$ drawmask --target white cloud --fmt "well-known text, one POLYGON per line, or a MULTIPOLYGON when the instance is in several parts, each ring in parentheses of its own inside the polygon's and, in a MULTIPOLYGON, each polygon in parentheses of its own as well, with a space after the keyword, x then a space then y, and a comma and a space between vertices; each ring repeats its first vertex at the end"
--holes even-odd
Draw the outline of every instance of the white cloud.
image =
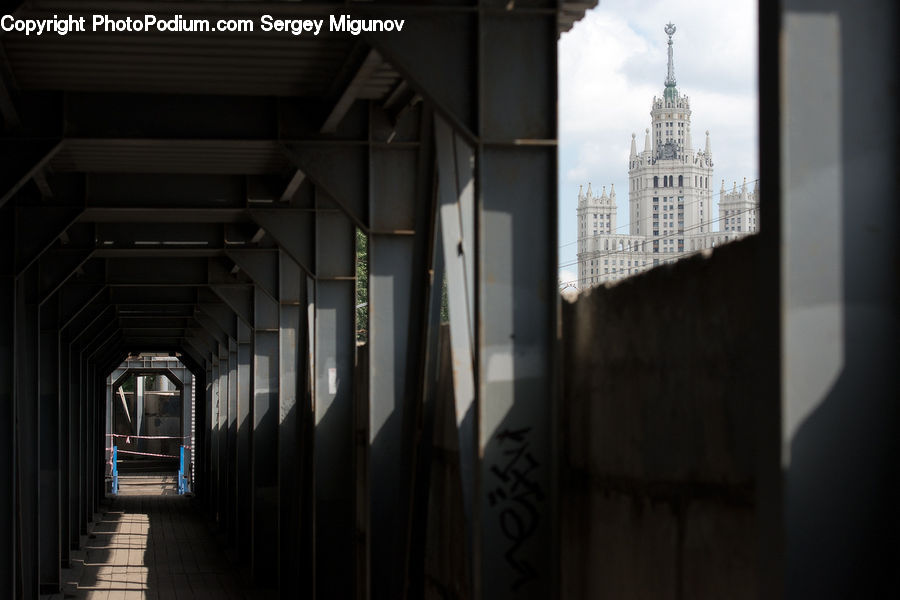
POLYGON ((716 181, 725 179, 727 187, 746 176, 750 180, 757 178, 757 93, 756 4, 752 0, 706 3, 683 0, 607 0, 589 12, 570 32, 563 34, 559 44, 559 116, 560 138, 559 217, 560 265, 575 261, 576 245, 563 245, 576 240, 575 213, 578 185, 592 183, 595 189, 615 183, 618 193, 619 225, 627 225, 627 161, 632 132, 636 134, 637 150, 642 151, 652 98, 661 94, 666 73, 666 37, 662 27, 671 19, 678 29, 674 37, 675 73, 680 91, 691 98, 693 146, 702 147, 705 130, 710 130, 716 181))

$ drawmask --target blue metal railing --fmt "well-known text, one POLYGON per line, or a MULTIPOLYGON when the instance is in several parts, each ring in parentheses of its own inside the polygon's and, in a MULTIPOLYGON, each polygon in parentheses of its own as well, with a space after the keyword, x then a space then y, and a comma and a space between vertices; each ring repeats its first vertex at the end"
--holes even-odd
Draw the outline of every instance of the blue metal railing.
POLYGON ((118 494, 118 482, 117 459, 117 446, 113 444, 112 449, 112 485, 111 492, 114 496, 118 494))
MULTIPOLYGON (((185 462, 185 446, 181 445, 179 453, 179 467, 177 477, 177 493, 180 495, 190 492, 189 471, 186 467, 185 462)), ((117 445, 112 445, 112 467, 111 474, 112 478, 111 489, 111 494, 117 495, 119 483, 118 479, 117 456, 117 445)))
POLYGON ((177 494, 182 495, 189 491, 188 476, 185 467, 185 447, 180 445, 179 460, 179 466, 177 488, 177 494))

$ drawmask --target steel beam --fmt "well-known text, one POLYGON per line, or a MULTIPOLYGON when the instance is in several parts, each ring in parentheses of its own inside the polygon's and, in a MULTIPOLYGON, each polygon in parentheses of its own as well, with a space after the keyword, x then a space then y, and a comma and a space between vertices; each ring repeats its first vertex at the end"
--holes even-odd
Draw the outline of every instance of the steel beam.
POLYGON ((438 172, 438 216, 441 233, 441 248, 447 279, 449 323, 453 368, 453 389, 460 458, 460 470, 464 512, 467 526, 467 544, 475 544, 474 511, 477 457, 475 400, 476 396, 475 329, 476 308, 475 303, 475 170, 475 149, 453 131, 450 125, 440 117, 435 117, 435 138, 438 172))
POLYGON ((405 78, 409 84, 431 103, 441 115, 468 139, 475 140, 478 129, 478 99, 474 77, 478 71, 479 45, 479 18, 476 12, 416 15, 416 27, 395 35, 368 35, 367 39, 405 78), (440 53, 423 51, 424 48, 441 48, 440 53))
POLYGON ((477 281, 478 447, 481 456, 476 519, 480 535, 480 564, 475 568, 476 598, 545 598, 553 595, 556 572, 554 558, 553 447, 556 317, 559 298, 557 287, 557 159, 556 136, 557 44, 555 15, 536 14, 514 18, 482 15, 479 26, 481 64, 478 83, 481 144, 477 152, 477 281))
POLYGON ((62 424, 58 362, 59 356, 58 305, 56 301, 50 301, 39 309, 39 382, 40 456, 39 520, 40 528, 39 543, 40 553, 40 583, 41 593, 58 593, 61 587, 61 505, 60 496, 61 484, 60 443, 62 424))
POLYGON ((314 276, 315 227, 315 211, 309 210, 283 209, 255 209, 250 211, 251 218, 262 228, 278 243, 279 247, 290 255, 303 269, 308 274, 314 276))
POLYGON ((209 287, 224 303, 230 307, 239 318, 244 325, 252 327, 254 322, 253 301, 254 292, 252 286, 241 285, 237 286, 214 285, 209 287))
POLYGON ((251 418, 253 383, 253 336, 251 327, 242 320, 236 319, 238 352, 237 381, 237 402, 236 425, 237 429, 235 465, 236 475, 236 494, 237 544, 238 555, 243 565, 250 566, 250 552, 252 541, 252 488, 251 465, 251 445, 252 427, 251 418))
POLYGON ((16 281, 16 300, 14 314, 16 328, 14 361, 16 378, 15 389, 15 399, 16 483, 15 487, 18 510, 15 519, 18 533, 17 550, 20 567, 20 581, 18 589, 22 597, 36 597, 39 593, 39 520, 40 448, 39 444, 40 420, 38 389, 38 336, 37 273, 35 269, 31 269, 16 281))
POLYGON ((215 425, 215 449, 217 481, 216 496, 216 523, 220 531, 227 531, 227 511, 228 475, 230 463, 227 453, 227 437, 230 378, 229 354, 228 337, 218 344, 217 366, 218 370, 218 378, 216 382, 215 425))
MULTIPOLYGON (((368 502, 371 572, 370 592, 373 599, 404 598, 406 589, 416 430, 418 420, 419 354, 423 346, 421 338, 426 298, 426 255, 431 242, 432 204, 432 183, 430 143, 418 149, 373 147, 370 153, 369 175, 370 187, 370 223, 368 269, 368 344, 369 348, 368 389, 368 502)), ((428 120, 421 129, 430 131, 431 124, 428 120)))
POLYGON ((231 314, 230 318, 234 334, 228 336, 227 348, 228 352, 227 366, 228 380, 225 433, 225 445, 224 454, 225 460, 224 479, 223 516, 227 538, 233 548, 237 540, 236 487, 236 478, 237 472, 236 457, 238 374, 238 348, 236 326, 237 317, 231 314))
POLYGON ((7 203, 36 173, 42 171, 52 159, 63 147, 63 142, 59 140, 13 140, 5 139, 0 146, 0 161, 4 166, 3 175, 0 179, 0 207, 7 203))
POLYGON ((70 341, 66 332, 60 330, 58 340, 58 355, 56 363, 59 400, 59 459, 60 479, 59 483, 60 491, 60 568, 71 568, 71 514, 70 510, 71 500, 71 479, 73 475, 71 464, 70 432, 72 427, 71 416, 71 392, 69 380, 69 373, 70 341))
MULTIPOLYGON (((254 293, 253 368, 251 462, 252 492, 252 547, 251 568, 254 581, 263 586, 270 586, 277 581, 278 567, 278 546, 272 542, 279 539, 278 453, 279 350, 279 306, 277 301, 259 285, 255 285, 254 293)), ((263 265, 257 264, 260 270, 256 275, 262 279, 273 272, 277 280, 278 266, 278 254, 266 254, 270 264, 263 265)))
POLYGON ((79 206, 18 206, 16 212, 17 252, 16 264, 17 274, 21 275, 29 267, 74 223, 83 209, 79 206))
POLYGON ((245 273, 251 278, 253 282, 265 292, 272 301, 278 298, 278 269, 277 250, 259 249, 257 250, 228 250, 225 255, 236 264, 245 273))
POLYGON ((15 449, 16 445, 15 374, 14 362, 15 350, 15 275, 13 262, 15 254, 13 206, 0 207, 0 515, 8 515, 0 520, 0 595, 12 598, 16 594, 15 584, 18 567, 15 534, 15 489, 15 449))
POLYGON ((315 185, 318 193, 323 192, 329 197, 327 203, 320 195, 316 200, 316 208, 331 208, 338 205, 361 229, 367 230, 368 218, 368 150, 367 146, 346 146, 299 144, 286 143, 285 152, 293 165, 303 171, 315 185))
POLYGON ((340 123, 360 94, 361 89, 384 62, 376 50, 369 50, 356 72, 338 98, 329 114, 326 118, 321 128, 321 133, 334 133, 340 123))
POLYGON ((303 587, 302 570, 296 567, 300 563, 302 540, 301 520, 302 470, 303 459, 299 427, 301 417, 299 413, 304 405, 303 392, 307 387, 304 380, 306 374, 304 350, 306 331, 307 276, 298 263, 284 251, 278 252, 279 311, 278 445, 279 517, 278 525, 279 561, 279 589, 300 591, 303 587))
MULTIPOLYGON (((317 214, 316 234, 315 345, 315 454, 315 531, 316 599, 354 598, 356 586, 365 584, 348 575, 357 572, 355 565, 355 513, 353 459, 353 384, 355 341, 355 234, 353 222, 342 213, 317 214)), ((317 202, 329 202, 321 190, 317 190, 317 202)))
POLYGON ((58 248, 46 250, 38 261, 40 277, 40 299, 41 305, 45 302, 54 294, 74 275, 78 272, 93 255, 93 248, 79 249, 58 248))

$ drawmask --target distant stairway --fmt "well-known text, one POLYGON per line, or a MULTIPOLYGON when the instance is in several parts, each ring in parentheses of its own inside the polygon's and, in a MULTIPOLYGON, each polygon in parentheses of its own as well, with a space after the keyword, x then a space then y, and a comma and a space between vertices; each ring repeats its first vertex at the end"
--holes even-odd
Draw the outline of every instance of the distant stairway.
POLYGON ((119 474, 119 496, 177 496, 177 472, 172 472, 119 474))

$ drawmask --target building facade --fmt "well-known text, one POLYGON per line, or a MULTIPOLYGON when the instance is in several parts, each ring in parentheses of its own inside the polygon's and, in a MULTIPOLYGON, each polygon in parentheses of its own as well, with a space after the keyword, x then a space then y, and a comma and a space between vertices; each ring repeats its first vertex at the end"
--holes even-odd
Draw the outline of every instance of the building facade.
POLYGON ((629 229, 627 233, 618 231, 615 188, 611 186, 608 195, 605 186, 597 196, 588 183, 587 190, 579 189, 577 214, 578 224, 578 288, 588 287, 623 278, 758 231, 758 183, 748 192, 746 178, 740 189, 734 184, 731 193, 726 192, 723 180, 718 194, 714 194, 713 160, 709 131, 705 132, 703 149, 695 149, 692 143, 690 99, 677 90, 674 70, 672 37, 676 29, 670 22, 665 28, 668 38, 668 68, 662 97, 653 99, 651 110, 651 127, 645 130, 643 150, 638 153, 636 135, 632 134, 629 162, 629 229), (719 219, 712 219, 712 204, 718 197, 719 219))

